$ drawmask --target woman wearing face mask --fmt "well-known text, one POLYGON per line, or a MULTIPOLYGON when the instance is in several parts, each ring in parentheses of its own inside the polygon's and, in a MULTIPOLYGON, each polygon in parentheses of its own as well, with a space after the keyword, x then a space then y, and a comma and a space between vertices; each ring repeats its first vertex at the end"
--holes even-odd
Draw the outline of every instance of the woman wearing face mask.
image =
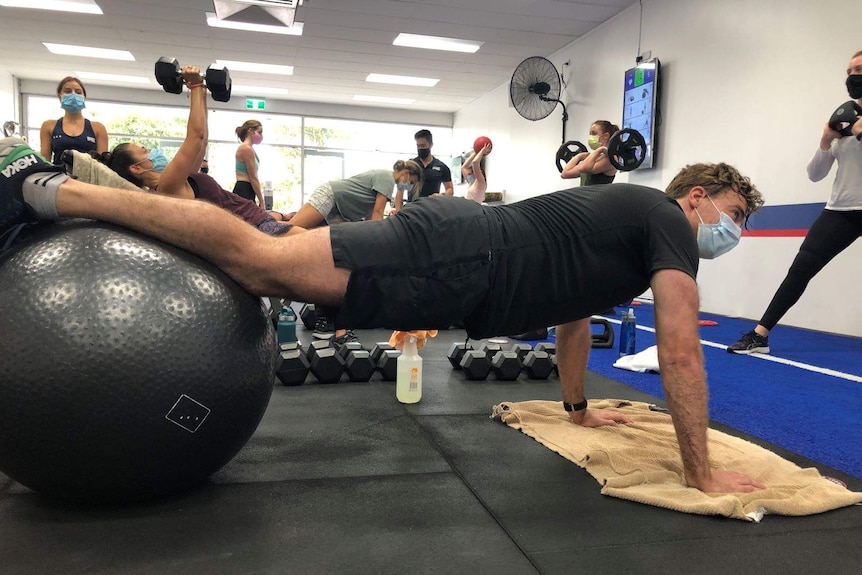
MULTIPOLYGON (((845 136, 829 127, 828 123, 824 126, 818 147, 807 167, 808 178, 813 182, 820 181, 827 176, 834 162, 839 163, 830 198, 826 204, 825 208, 811 226, 785 278, 774 295, 764 314, 754 329, 744 334, 740 340, 728 346, 727 352, 737 354, 770 353, 768 335, 789 309, 799 300, 811 279, 830 261, 862 236, 862 115, 851 127, 851 135, 845 136)), ((862 50, 852 56, 847 71, 846 86, 849 96, 862 106, 862 50)))
POLYGON ((255 120, 249 120, 235 130, 238 139, 242 142, 235 153, 236 165, 236 183, 232 192, 251 201, 256 201, 261 208, 265 208, 265 202, 258 174, 260 161, 252 146, 260 144, 263 139, 263 131, 262 124, 255 120))
POLYGON ((146 188, 155 193, 182 199, 200 199, 214 204, 232 213, 268 234, 295 233, 305 231, 298 228, 294 229, 279 221, 253 202, 223 189, 212 177, 199 171, 207 148, 208 139, 206 89, 198 67, 187 66, 182 69, 183 80, 190 94, 190 109, 186 137, 172 160, 168 161, 163 152, 157 148, 149 148, 139 143, 129 142, 116 146, 112 152, 102 154, 100 160, 124 178, 139 187, 146 188))
POLYGON ((608 121, 598 120, 591 125, 589 131, 588 146, 591 151, 578 154, 567 163, 561 174, 561 178, 566 179, 580 178, 582 186, 613 183, 617 170, 611 164, 607 155, 607 145, 610 138, 619 128, 608 121))
POLYGON ((62 153, 67 150, 75 150, 86 153, 92 151, 100 153, 107 151, 108 147, 107 131, 102 123, 85 119, 82 112, 85 107, 86 90, 78 78, 70 76, 60 81, 57 88, 57 95, 65 116, 55 120, 47 120, 41 125, 40 134, 41 154, 55 164, 62 164, 62 153))

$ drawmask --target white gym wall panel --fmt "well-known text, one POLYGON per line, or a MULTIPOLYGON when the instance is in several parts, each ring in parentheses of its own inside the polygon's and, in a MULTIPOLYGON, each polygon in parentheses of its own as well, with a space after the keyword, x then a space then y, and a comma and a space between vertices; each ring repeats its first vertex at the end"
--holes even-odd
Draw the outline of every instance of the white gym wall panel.
MULTIPOLYGON (((828 200, 835 171, 818 184, 808 181, 805 166, 817 148, 823 126, 834 109, 849 98, 844 85, 849 57, 862 48, 859 24, 862 20, 862 3, 857 0, 758 0, 643 0, 550 57, 567 84, 561 97, 569 111, 566 138, 586 141, 589 125, 599 118, 621 123, 623 72, 634 65, 640 36, 640 52, 648 51, 662 62, 662 116, 656 169, 620 174, 615 180, 663 188, 684 165, 697 162, 728 161, 753 180, 771 206, 822 202, 828 200)), ((508 83, 455 113, 455 140, 466 150, 477 135, 488 135, 494 142, 494 151, 488 159, 489 190, 506 189, 508 202, 578 184, 560 179, 553 157, 562 140, 562 106, 543 120, 532 122, 521 118, 508 102, 508 83)), ((703 260, 699 277, 703 311, 759 319, 794 257, 803 238, 743 238, 738 248, 713 262, 703 260)), ((862 282, 862 240, 834 259, 811 283, 797 305, 782 319, 783 324, 862 337, 862 316, 851 296, 862 282)))

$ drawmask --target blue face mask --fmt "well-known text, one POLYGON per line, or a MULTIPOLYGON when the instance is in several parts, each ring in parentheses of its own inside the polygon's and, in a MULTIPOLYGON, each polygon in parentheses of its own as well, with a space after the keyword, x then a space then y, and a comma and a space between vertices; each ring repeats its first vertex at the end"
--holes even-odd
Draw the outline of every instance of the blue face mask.
POLYGON ((61 108, 70 112, 78 112, 85 108, 85 100, 82 95, 73 93, 64 94, 61 99, 61 108))
POLYGON ((147 158, 132 165, 136 165, 142 163, 148 160, 152 162, 153 166, 149 169, 160 174, 165 169, 168 163, 168 160, 160 149, 154 148, 150 150, 147 158))
POLYGON ((704 259, 713 259, 726 253, 732 249, 738 244, 741 234, 741 228, 734 223, 730 216, 718 210, 713 201, 707 196, 710 202, 720 214, 720 222, 713 224, 705 224, 697 211, 696 212, 701 222, 698 227, 697 241, 699 250, 699 256, 704 259))
POLYGON ((402 192, 406 192, 410 190, 412 186, 410 183, 398 182, 397 185, 397 189, 402 192))

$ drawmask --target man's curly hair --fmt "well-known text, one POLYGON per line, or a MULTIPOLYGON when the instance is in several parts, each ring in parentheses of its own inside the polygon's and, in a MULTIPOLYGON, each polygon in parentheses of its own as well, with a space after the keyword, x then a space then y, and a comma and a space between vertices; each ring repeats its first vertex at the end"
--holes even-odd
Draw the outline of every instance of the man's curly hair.
POLYGON ((725 163, 700 163, 688 165, 677 174, 666 188, 667 195, 676 199, 683 197, 689 192, 692 187, 702 186, 710 197, 731 190, 739 194, 745 199, 747 206, 745 216, 744 225, 747 226, 749 217, 765 204, 762 195, 751 182, 749 178, 744 176, 735 168, 725 163))

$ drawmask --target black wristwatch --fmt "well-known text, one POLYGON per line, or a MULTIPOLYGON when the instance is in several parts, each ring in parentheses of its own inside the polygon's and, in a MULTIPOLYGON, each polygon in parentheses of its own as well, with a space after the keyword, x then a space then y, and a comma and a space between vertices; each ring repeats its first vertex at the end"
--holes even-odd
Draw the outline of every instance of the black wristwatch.
POLYGON ((585 398, 583 401, 574 404, 563 401, 563 406, 566 412, 571 412, 585 410, 588 406, 588 402, 585 398))

